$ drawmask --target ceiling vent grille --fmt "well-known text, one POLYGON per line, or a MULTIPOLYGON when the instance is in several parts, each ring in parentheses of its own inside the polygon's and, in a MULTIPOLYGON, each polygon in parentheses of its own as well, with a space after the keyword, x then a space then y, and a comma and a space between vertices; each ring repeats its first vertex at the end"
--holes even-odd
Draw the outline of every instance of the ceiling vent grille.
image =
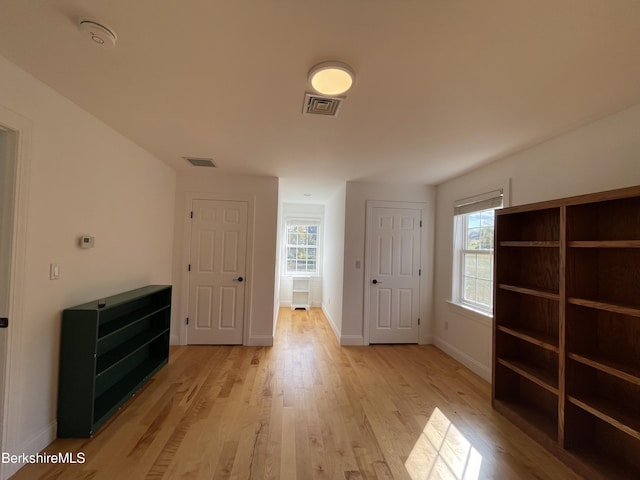
POLYGON ((182 157, 194 166, 199 167, 205 167, 216 168, 216 166, 213 162, 211 158, 207 158, 187 157, 182 157))
POLYGON ((308 115, 312 115, 337 116, 339 110, 343 101, 341 98, 327 97, 314 94, 306 93, 303 111, 303 114, 308 115))

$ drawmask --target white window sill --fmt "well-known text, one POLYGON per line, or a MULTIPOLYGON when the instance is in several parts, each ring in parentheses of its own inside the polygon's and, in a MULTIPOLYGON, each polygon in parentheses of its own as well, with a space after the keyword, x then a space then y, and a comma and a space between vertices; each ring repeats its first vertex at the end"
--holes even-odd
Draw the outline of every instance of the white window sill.
POLYGON ((493 315, 487 313, 482 311, 471 308, 465 305, 460 304, 450 300, 447 300, 448 307, 451 312, 465 317, 476 322, 489 327, 492 327, 493 323, 493 315))

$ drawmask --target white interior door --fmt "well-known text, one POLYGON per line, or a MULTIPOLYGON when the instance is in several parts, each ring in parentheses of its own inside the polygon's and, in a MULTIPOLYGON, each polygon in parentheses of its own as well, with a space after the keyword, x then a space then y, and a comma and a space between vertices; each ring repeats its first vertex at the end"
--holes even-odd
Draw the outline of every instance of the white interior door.
MULTIPOLYGON (((8 320, 9 312, 13 227, 14 196, 15 186, 15 132, 10 132, 0 126, 0 318, 8 320)), ((5 386, 8 373, 6 367, 8 363, 8 329, 0 325, 0 364, 0 452, 4 452, 4 442, 6 434, 5 426, 5 386)), ((0 475, 2 472, 2 465, 0 465, 0 475)))
POLYGON ((242 201, 194 200, 192 204, 192 214, 190 260, 187 340, 187 344, 229 344, 243 344, 244 305, 246 278, 246 259, 248 215, 248 203, 242 201))
POLYGON ((417 208, 384 207, 370 206, 368 210, 367 235, 368 289, 369 306, 368 310, 369 322, 369 343, 417 343, 419 339, 419 298, 421 243, 421 209, 417 208))

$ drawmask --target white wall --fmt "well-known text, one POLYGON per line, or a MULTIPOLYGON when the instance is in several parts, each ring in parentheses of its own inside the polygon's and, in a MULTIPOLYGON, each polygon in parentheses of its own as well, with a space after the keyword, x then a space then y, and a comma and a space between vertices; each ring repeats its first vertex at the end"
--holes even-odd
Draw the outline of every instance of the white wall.
POLYGON ((342 318, 344 267, 345 225, 346 191, 346 184, 342 184, 328 200, 325 206, 324 240, 323 271, 322 308, 337 338, 340 339, 342 328, 342 318))
POLYGON ((148 153, 5 59, 0 56, 0 105, 24 118, 31 126, 29 193, 27 198, 26 245, 22 315, 13 319, 13 328, 19 328, 19 338, 14 337, 15 364, 21 380, 10 393, 20 407, 10 415, 18 433, 5 448, 13 453, 34 453, 46 447, 55 437, 56 425, 58 358, 61 311, 65 308, 151 283, 171 284, 175 172, 148 153), (84 233, 95 235, 95 249, 81 250, 77 245, 79 235, 84 233), (61 279, 49 281, 49 265, 54 262, 61 264, 61 279))
POLYGON ((424 223, 422 253, 422 266, 425 273, 421 279, 421 312, 420 343, 429 343, 431 336, 431 324, 433 287, 431 274, 433 262, 433 222, 435 203, 435 188, 428 186, 348 182, 346 190, 344 270, 342 325, 340 342, 344 345, 358 345, 364 343, 364 313, 363 309, 365 253, 365 227, 366 205, 367 200, 409 202, 422 202, 426 204, 427 214, 424 223), (356 267, 356 261, 360 262, 361 268, 356 267))
POLYGON ((435 344, 489 381, 491 376, 492 320, 463 310, 447 303, 451 294, 451 279, 453 204, 455 200, 488 189, 507 178, 511 178, 511 206, 631 186, 640 184, 640 105, 605 118, 456 178, 437 186, 435 297, 435 344))
POLYGON ((178 173, 177 178, 175 205, 175 246, 173 262, 173 270, 175 290, 173 299, 175 307, 172 313, 172 343, 182 343, 185 339, 185 321, 187 309, 187 296, 186 281, 188 258, 188 242, 189 223, 187 199, 194 195, 198 198, 209 198, 233 200, 248 200, 250 204, 249 231, 247 276, 246 291, 248 308, 245 312, 246 342, 250 345, 273 345, 275 278, 278 202, 278 179, 274 177, 259 177, 227 175, 219 172, 195 169, 178 173))
MULTIPOLYGON (((279 223, 279 232, 281 241, 278 245, 278 250, 280 261, 284 262, 286 257, 285 253, 286 239, 285 229, 287 220, 306 220, 304 219, 316 220, 320 222, 320 234, 323 235, 324 231, 324 223, 325 209, 324 205, 308 204, 300 204, 284 203, 282 206, 282 216, 279 223)), ((324 239, 320 238, 319 275, 311 277, 310 284, 310 294, 309 299, 311 307, 321 307, 323 284, 323 266, 322 262, 324 250, 324 239)), ((279 302, 281 307, 290 307, 293 295, 293 275, 286 275, 284 265, 279 265, 280 269, 279 286, 279 302)))

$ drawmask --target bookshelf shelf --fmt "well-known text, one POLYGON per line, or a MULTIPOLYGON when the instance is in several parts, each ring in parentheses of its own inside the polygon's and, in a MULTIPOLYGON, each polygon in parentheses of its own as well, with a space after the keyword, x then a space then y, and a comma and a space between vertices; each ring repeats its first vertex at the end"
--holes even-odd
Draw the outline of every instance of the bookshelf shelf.
POLYGON ((64 310, 62 319, 58 403, 58 437, 90 437, 168 361, 171 300, 171 286, 152 285, 64 310))

